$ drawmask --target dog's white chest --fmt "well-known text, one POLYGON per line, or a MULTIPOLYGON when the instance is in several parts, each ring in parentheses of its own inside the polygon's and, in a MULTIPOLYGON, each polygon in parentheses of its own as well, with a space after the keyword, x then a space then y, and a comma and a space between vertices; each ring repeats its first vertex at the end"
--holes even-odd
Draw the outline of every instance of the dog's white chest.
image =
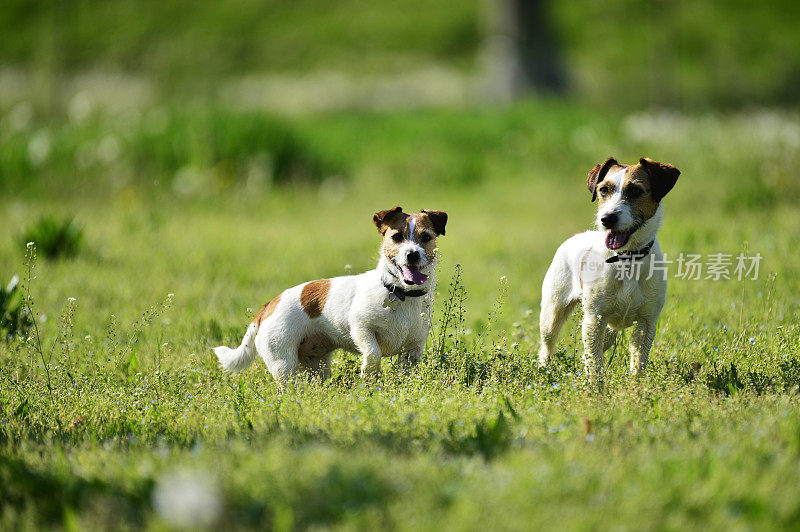
POLYGON ((638 282, 633 280, 627 280, 625 281, 620 281, 616 291, 611 292, 607 306, 606 314, 610 324, 616 328, 624 328, 630 326, 635 320, 645 302, 643 292, 638 282))
POLYGON ((398 330, 407 330, 418 326, 421 320, 419 306, 410 301, 396 301, 394 307, 386 308, 380 321, 383 327, 398 330))
POLYGON ((644 315, 650 316, 655 308, 662 306, 667 283, 662 279, 655 276, 648 280, 646 272, 637 278, 619 279, 612 275, 606 278, 604 283, 598 289, 586 295, 592 299, 592 307, 608 319, 609 324, 613 327, 619 329, 625 328, 630 326, 644 315))
POLYGON ((416 301, 407 301, 397 301, 395 307, 384 308, 380 318, 376 320, 375 327, 378 336, 384 349, 389 352, 383 355, 395 354, 406 344, 409 337, 416 337, 424 327, 424 322, 421 314, 423 306, 416 301))

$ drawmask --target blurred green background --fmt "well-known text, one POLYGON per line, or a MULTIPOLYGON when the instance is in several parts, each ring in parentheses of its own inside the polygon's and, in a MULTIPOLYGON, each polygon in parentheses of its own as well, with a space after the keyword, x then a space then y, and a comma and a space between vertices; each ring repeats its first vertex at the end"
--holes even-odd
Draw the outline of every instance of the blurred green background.
POLYGON ((536 28, 534 48, 544 60, 556 62, 564 80, 561 91, 570 97, 625 109, 647 106, 672 106, 684 109, 793 104, 800 98, 800 47, 796 29, 800 6, 786 0, 744 1, 617 0, 610 2, 518 2, 502 0, 424 2, 419 0, 343 1, 304 0, 230 1, 46 1, 6 0, 0 10, 0 20, 3 102, 33 97, 37 105, 59 108, 72 90, 103 84, 131 84, 130 93, 139 91, 156 100, 167 97, 231 98, 227 103, 236 104, 236 88, 248 78, 268 85, 278 79, 302 81, 307 76, 328 73, 360 79, 378 76, 399 82, 410 75, 422 91, 436 91, 436 83, 465 85, 464 92, 480 100, 481 92, 474 84, 502 85, 504 76, 495 76, 500 62, 512 60, 515 43, 526 42, 525 29, 536 28), (14 93, 24 85, 34 92, 14 93), (535 18, 520 24, 519 16, 535 18))
MULTIPOLYGON (((278 182, 319 180, 332 175, 350 177, 357 172, 364 149, 355 139, 309 138, 302 130, 309 117, 357 115, 367 112, 398 113, 429 109, 473 110, 502 108, 521 100, 544 99, 612 115, 637 111, 691 113, 776 108, 795 109, 800 97, 800 38, 795 26, 800 17, 800 4, 778 0, 762 2, 671 1, 557 2, 383 0, 378 2, 301 0, 297 1, 41 1, 9 0, 0 5, 0 136, 0 188, 15 193, 41 183, 68 191, 88 182, 106 192, 109 181, 119 189, 129 182, 149 182, 157 170, 162 185, 178 180, 177 190, 201 189, 211 177, 220 188, 248 180, 278 182)), ((436 168, 434 180, 478 179, 487 171, 483 150, 473 151, 470 142, 492 145, 499 137, 481 132, 461 144, 458 132, 441 131, 462 168, 436 168)), ((379 128, 363 140, 386 139, 385 151, 403 143, 402 133, 379 128)), ((539 113, 523 108, 513 114, 535 131, 539 113)))

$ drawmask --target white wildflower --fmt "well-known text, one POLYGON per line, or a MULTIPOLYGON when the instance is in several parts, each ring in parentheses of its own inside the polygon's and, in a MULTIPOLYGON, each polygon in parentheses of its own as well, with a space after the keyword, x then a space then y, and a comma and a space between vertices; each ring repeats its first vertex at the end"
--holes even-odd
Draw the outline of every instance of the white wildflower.
POLYGON ((158 483, 153 493, 153 501, 156 511, 169 525, 182 528, 209 527, 218 519, 222 506, 220 496, 212 480, 206 475, 200 472, 180 471, 165 475, 158 483))
POLYGON ((35 134, 28 143, 28 155, 31 162, 34 166, 39 166, 47 162, 51 154, 52 147, 49 133, 45 129, 35 134))

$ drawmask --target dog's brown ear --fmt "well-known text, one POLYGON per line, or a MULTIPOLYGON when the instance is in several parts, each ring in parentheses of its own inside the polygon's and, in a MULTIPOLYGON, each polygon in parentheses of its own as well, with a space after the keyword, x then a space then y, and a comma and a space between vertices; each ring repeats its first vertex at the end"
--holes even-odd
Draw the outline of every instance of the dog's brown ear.
POLYGON ((611 157, 602 164, 598 164, 588 173, 587 186, 592 195, 591 201, 595 202, 597 194, 596 191, 598 183, 602 181, 609 169, 614 166, 619 164, 615 158, 611 157))
POLYGON ((447 213, 442 211, 422 210, 421 212, 427 215, 430 219, 433 225, 435 232, 439 235, 445 235, 445 228, 448 218, 447 213))
POLYGON ((393 219, 402 214, 402 206, 398 206, 393 209, 380 211, 374 214, 373 221, 381 234, 384 234, 388 226, 392 221, 393 219))
POLYGON ((658 203, 674 186, 681 172, 672 165, 664 163, 660 163, 647 158, 642 158, 639 162, 641 166, 651 178, 651 191, 654 201, 658 203))

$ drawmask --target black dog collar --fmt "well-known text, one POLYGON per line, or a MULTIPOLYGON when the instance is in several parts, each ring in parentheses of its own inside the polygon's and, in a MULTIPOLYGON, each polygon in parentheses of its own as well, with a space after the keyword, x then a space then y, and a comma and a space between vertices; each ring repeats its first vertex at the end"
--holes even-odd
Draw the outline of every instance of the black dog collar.
POLYGON ((428 293, 423 289, 410 290, 406 290, 396 285, 389 283, 384 280, 383 284, 386 289, 398 299, 401 301, 405 301, 406 297, 420 297, 428 293))
POLYGON ((626 252, 628 253, 617 254, 605 260, 606 263, 615 263, 621 261, 635 260, 642 259, 648 255, 651 249, 654 244, 654 240, 651 240, 646 246, 639 250, 632 251, 626 252))

